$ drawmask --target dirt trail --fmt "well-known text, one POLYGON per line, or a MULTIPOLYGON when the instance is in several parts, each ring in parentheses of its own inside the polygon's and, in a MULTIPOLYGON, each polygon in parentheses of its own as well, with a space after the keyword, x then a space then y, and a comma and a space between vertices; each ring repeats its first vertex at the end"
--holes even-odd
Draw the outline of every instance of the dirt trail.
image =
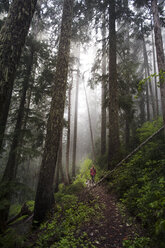
POLYGON ((90 191, 90 194, 99 202, 100 206, 102 206, 100 211, 104 212, 103 213, 103 218, 101 218, 97 224, 93 222, 94 223, 91 223, 89 227, 85 230, 91 238, 92 243, 97 247, 102 248, 118 248, 123 247, 122 244, 123 240, 129 237, 133 236, 133 227, 127 224, 123 221, 118 208, 117 207, 117 202, 115 196, 114 196, 105 191, 107 190, 102 186, 97 186, 90 191))

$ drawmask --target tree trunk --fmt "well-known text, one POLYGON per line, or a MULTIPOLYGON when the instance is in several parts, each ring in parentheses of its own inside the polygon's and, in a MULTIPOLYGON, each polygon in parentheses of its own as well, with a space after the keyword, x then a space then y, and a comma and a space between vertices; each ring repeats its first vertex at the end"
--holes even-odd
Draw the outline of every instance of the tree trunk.
POLYGON ((19 108, 19 110, 16 125, 15 127, 13 139, 11 147, 9 154, 9 156, 6 168, 3 176, 2 181, 11 181, 15 179, 17 171, 17 165, 18 163, 16 161, 17 154, 17 150, 19 143, 21 135, 21 128, 23 120, 24 114, 24 110, 26 97, 26 93, 29 85, 29 82, 33 64, 33 47, 31 53, 31 54, 29 59, 26 77, 24 81, 23 90, 23 91, 19 108))
POLYGON ((61 135, 59 148, 58 155, 57 164, 56 168, 55 181, 55 192, 58 192, 59 180, 60 171, 60 167, 62 167, 62 136, 64 135, 61 135))
POLYGON ((89 105, 87 95, 85 85, 83 80, 83 82, 85 95, 86 99, 87 109, 88 115, 89 125, 91 138, 92 148, 93 155, 93 159, 96 160, 95 151, 94 140, 92 126, 91 118, 90 113, 89 105))
MULTIPOLYGON (((18 166, 18 161, 16 161, 17 155, 17 150, 18 148, 21 135, 21 128, 23 120, 24 112, 24 108, 26 97, 26 93, 29 85, 29 81, 31 73, 33 62, 33 51, 32 49, 27 68, 26 76, 24 80, 22 96, 21 99, 17 118, 13 139, 10 150, 8 160, 2 179, 1 183, 8 183, 5 185, 7 185, 16 179, 16 175, 18 166)), ((12 196, 11 192, 8 193, 2 196, 0 200, 4 199, 8 201, 8 206, 0 211, 1 227, 0 226, 1 230, 2 230, 8 217, 10 205, 10 201, 12 196)))
POLYGON ((109 2, 109 137, 108 158, 108 166, 110 170, 113 160, 116 160, 119 153, 120 148, 119 133, 119 127, 118 112, 119 108, 118 97, 118 89, 117 78, 116 57, 116 38, 115 21, 116 17, 114 16, 116 15, 115 10, 115 0, 113 0, 109 2))
MULTIPOLYGON (((156 115, 158 118, 159 114, 159 110, 158 95, 158 90, 156 77, 154 77, 155 88, 155 92, 156 104, 156 115)), ((152 33, 152 44, 153 56, 153 60, 154 74, 158 73, 157 72, 156 68, 156 64, 155 49, 154 38, 153 34, 154 30, 152 33)))
POLYGON ((145 106, 144 101, 145 103, 145 97, 143 92, 141 92, 140 99, 139 100, 140 114, 140 120, 142 125, 144 123, 146 119, 145 110, 145 106))
POLYGON ((66 181, 68 185, 70 181, 69 174, 69 161, 70 145, 70 126, 71 110, 71 92, 72 88, 73 78, 72 76, 72 82, 69 87, 68 96, 68 125, 67 140, 66 155, 66 172, 65 170, 66 180, 66 181))
POLYGON ((126 149, 129 149, 130 143, 130 114, 129 110, 125 110, 125 143, 126 149))
POLYGON ((72 170, 72 175, 73 179, 75 177, 76 165, 76 159, 77 143, 77 129, 78 113, 78 102, 79 86, 79 72, 80 74, 79 70, 80 60, 79 62, 80 58, 80 43, 78 46, 78 55, 77 60, 78 58, 77 76, 76 89, 75 102, 75 106, 74 123, 74 129, 73 146, 73 153, 72 170))
POLYGON ((106 22, 105 18, 105 14, 104 12, 102 19, 102 86, 101 91, 102 89, 101 98, 101 155, 104 155, 106 152, 106 84, 105 80, 106 70, 106 28, 105 24, 106 22))
MULTIPOLYGON (((127 106, 125 109, 125 144, 126 150, 129 150, 130 146, 130 131, 131 119, 130 117, 132 113, 132 108, 127 106)), ((129 24, 130 23, 126 22, 126 61, 130 61, 130 41, 129 28, 129 24)), ((126 81, 128 84, 128 86, 124 94, 126 95, 127 99, 130 99, 131 101, 132 96, 130 94, 130 72, 128 69, 126 72, 126 81)), ((126 9, 127 10, 129 9, 128 0, 124 0, 123 2, 126 9)))
MULTIPOLYGON (((157 57, 158 67, 159 72, 165 72, 165 63, 164 54, 162 38, 161 32, 160 21, 159 17, 158 12, 157 0, 151 0, 151 6, 153 15, 154 23, 155 42, 156 48, 157 57)), ((161 100, 162 110, 163 118, 163 122, 165 126, 165 81, 164 76, 160 76, 160 84, 161 100)), ((165 132, 165 127, 164 129, 164 134, 165 132)))
POLYGON ((19 63, 22 48, 23 48, 30 24, 35 8, 37 0, 28 0, 24 1, 20 0, 14 0, 11 5, 8 16, 0 32, 0 150, 1 152, 4 135, 8 114, 14 81, 17 67, 19 63))
MULTIPOLYGON (((149 100, 148 84, 145 85, 146 93, 146 103, 147 117, 147 121, 150 121, 151 117, 150 119, 150 113, 149 100)), ((144 70, 145 70, 145 78, 147 78, 147 75, 146 66, 144 70)))
POLYGON ((61 31, 57 61, 56 65, 55 80, 52 99, 50 111, 48 120, 47 129, 44 152, 42 160, 39 178, 36 195, 35 201, 34 214, 33 220, 39 223, 44 220, 46 214, 51 208, 54 203, 53 184, 54 178, 54 174, 56 165, 60 139, 62 131, 63 125, 63 117, 64 111, 67 81, 68 68, 70 48, 71 31, 72 21, 73 4, 74 0, 64 0, 64 4, 63 11, 61 31))
MULTIPOLYGON (((144 38, 144 34, 143 37, 143 49, 144 61, 144 65, 146 69, 147 78, 148 77, 150 76, 150 72, 148 58, 146 47, 145 39, 144 38)), ((156 117, 155 105, 154 101, 154 97, 151 83, 151 79, 148 80, 150 92, 150 98, 153 114, 153 119, 157 118, 156 117)))

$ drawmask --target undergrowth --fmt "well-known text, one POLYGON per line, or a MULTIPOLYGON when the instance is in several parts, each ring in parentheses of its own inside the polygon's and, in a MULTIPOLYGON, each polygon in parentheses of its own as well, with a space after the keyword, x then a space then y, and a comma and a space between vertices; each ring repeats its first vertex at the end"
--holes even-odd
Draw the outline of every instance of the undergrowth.
POLYGON ((102 217, 99 211, 98 205, 93 201, 81 201, 78 197, 78 191, 81 192, 83 186, 82 182, 78 182, 78 178, 76 183, 66 188, 61 187, 59 192, 55 194, 56 203, 55 212, 53 216, 52 216, 50 220, 42 224, 40 228, 40 232, 38 236, 35 247, 66 248, 89 247, 94 248, 95 246, 90 240, 90 238, 84 230, 84 226, 92 220, 98 221, 102 217))
MULTIPOLYGON (((109 184, 110 189, 115 191, 118 196, 120 200, 126 207, 130 214, 135 217, 137 221, 141 224, 148 234, 147 237, 143 237, 139 239, 132 241, 124 241, 124 247, 133 248, 149 247, 153 247, 157 244, 159 248, 165 248, 165 189, 165 159, 164 152, 165 146, 163 138, 163 134, 161 133, 156 137, 149 142, 139 151, 134 155, 130 161, 124 164, 119 168, 115 172, 109 184)), ((138 137, 140 142, 142 142, 157 129, 162 125, 161 120, 150 123, 145 123, 138 131, 138 137)))

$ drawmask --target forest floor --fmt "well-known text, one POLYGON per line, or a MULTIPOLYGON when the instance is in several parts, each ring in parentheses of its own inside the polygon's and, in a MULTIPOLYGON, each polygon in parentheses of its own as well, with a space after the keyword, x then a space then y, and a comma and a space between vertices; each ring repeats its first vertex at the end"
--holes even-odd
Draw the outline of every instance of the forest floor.
MULTIPOLYGON (((94 247, 103 248, 120 248, 124 246, 122 244, 124 240, 133 239, 137 234, 141 234, 141 231, 137 224, 136 225, 130 222, 129 216, 124 212, 126 211, 121 211, 121 207, 118 207, 118 202, 116 196, 112 193, 107 191, 105 186, 100 185, 100 186, 93 187, 87 188, 79 194, 79 202, 93 202, 98 205, 98 209, 93 219, 88 222, 85 222, 81 227, 81 233, 86 233, 90 242, 94 247)), ((30 232, 25 243, 23 247, 38 247, 36 243, 37 238, 40 233, 40 229, 34 230, 30 232)), ((31 222, 25 223, 21 223, 20 225, 16 225, 16 229, 18 230, 19 234, 23 234, 27 233, 32 223, 31 222)), ((90 246, 85 248, 90 248, 90 246)))
POLYGON ((90 196, 98 202, 101 208, 100 210, 102 213, 103 218, 100 219, 98 224, 94 221, 89 224, 91 225, 85 226, 83 231, 84 231, 91 237, 90 239, 91 241, 96 247, 101 248, 119 248, 123 247, 122 243, 124 242, 122 241, 129 239, 133 239, 136 235, 141 233, 141 231, 138 226, 137 224, 129 223, 129 217, 124 214, 121 214, 121 210, 119 210, 118 205, 118 203, 115 195, 111 193, 107 192, 106 188, 102 186, 97 186, 89 190, 90 194, 90 196))

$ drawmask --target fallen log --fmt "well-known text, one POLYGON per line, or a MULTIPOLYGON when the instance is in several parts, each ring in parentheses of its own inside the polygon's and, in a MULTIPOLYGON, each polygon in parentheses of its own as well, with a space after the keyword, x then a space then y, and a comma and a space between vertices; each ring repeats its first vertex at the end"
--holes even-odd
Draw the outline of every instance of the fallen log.
POLYGON ((19 218, 25 215, 30 216, 32 215, 32 212, 29 208, 26 202, 25 202, 22 207, 20 211, 17 215, 13 216, 12 218, 7 221, 7 224, 11 224, 12 223, 19 218))

